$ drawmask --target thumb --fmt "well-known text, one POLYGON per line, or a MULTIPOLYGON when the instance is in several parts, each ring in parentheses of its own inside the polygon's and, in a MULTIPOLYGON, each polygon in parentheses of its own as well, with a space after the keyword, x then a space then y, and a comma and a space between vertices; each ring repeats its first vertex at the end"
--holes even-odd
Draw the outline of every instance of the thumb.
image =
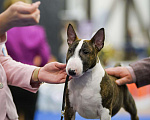
POLYGON ((122 81, 123 80, 119 79, 115 81, 117 85, 122 85, 122 81))
POLYGON ((41 2, 37 2, 35 3, 31 4, 33 5, 22 5, 19 10, 20 13, 25 14, 31 14, 32 13, 39 7, 40 3, 41 2))
POLYGON ((123 85, 128 84, 133 82, 131 81, 126 77, 124 77, 120 79, 115 80, 117 81, 115 82, 119 85, 123 85))
POLYGON ((62 69, 66 68, 66 64, 62 63, 56 62, 55 66, 60 69, 62 69))
POLYGON ((42 2, 38 1, 32 4, 32 6, 35 6, 33 7, 38 8, 41 3, 42 2))
POLYGON ((116 67, 114 68, 108 68, 104 70, 108 73, 107 74, 117 77, 120 77, 120 70, 116 67))

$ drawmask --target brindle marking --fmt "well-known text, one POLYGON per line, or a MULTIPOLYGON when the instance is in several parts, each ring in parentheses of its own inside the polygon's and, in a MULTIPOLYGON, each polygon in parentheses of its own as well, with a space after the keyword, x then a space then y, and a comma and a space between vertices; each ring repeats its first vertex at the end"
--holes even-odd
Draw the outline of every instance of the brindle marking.
MULTIPOLYGON (((109 109, 109 114, 110 116, 114 116, 120 109, 122 107, 128 112, 129 112, 131 116, 131 120, 139 120, 138 116, 137 115, 137 111, 135 103, 133 98, 131 94, 130 94, 126 85, 118 86, 115 82, 116 78, 112 76, 109 76, 105 71, 105 74, 99 86, 101 87, 100 91, 99 91, 102 98, 102 106, 108 109, 109 109)), ((100 38, 101 40, 101 35, 99 36, 96 34, 93 39, 89 41, 85 40, 83 43, 81 48, 79 52, 79 55, 83 63, 83 72, 85 72, 89 69, 93 68, 98 61, 99 61, 97 58, 97 53, 103 48, 104 42, 105 41, 98 41, 97 38, 99 39, 100 38), (94 46, 93 43, 94 39, 96 38, 94 46), (89 54, 84 57, 85 56, 83 55, 87 53, 89 54)), ((68 50, 66 61, 67 63, 71 56, 73 56, 75 49, 77 46, 80 40, 78 38, 72 26, 70 25, 69 24, 67 33, 68 35, 68 39, 73 39, 73 41, 68 40, 69 49, 68 50)), ((67 89, 66 98, 65 116, 65 120, 75 120, 75 111, 71 105, 70 107, 69 93, 69 89, 67 89)), ((108 117, 107 120, 109 119, 108 117)))

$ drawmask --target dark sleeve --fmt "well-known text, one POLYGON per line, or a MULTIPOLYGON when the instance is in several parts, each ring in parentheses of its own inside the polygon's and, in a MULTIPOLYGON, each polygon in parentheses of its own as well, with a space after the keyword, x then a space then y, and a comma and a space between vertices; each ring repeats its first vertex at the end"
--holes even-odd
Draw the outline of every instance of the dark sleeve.
POLYGON ((136 77, 136 84, 138 88, 146 85, 150 84, 150 57, 143 59, 129 65, 132 67, 136 77))

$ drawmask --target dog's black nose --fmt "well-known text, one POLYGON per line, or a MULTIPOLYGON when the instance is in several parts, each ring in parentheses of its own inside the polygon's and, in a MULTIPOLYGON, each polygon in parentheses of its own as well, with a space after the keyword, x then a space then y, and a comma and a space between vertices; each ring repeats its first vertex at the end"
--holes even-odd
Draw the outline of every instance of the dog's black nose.
POLYGON ((73 75, 72 76, 76 75, 76 74, 75 70, 73 70, 69 69, 68 73, 69 71, 69 75, 73 75))

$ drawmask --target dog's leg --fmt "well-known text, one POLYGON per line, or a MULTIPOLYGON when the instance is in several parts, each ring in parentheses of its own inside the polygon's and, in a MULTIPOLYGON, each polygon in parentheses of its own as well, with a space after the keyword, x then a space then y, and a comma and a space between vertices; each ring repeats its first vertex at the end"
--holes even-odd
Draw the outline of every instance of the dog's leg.
POLYGON ((126 111, 130 113, 131 117, 131 120, 139 120, 139 118, 137 114, 137 110, 134 99, 133 98, 131 94, 129 93, 128 88, 125 90, 124 102, 124 106, 123 106, 126 111))
POLYGON ((72 108, 70 108, 66 107, 65 111, 64 120, 75 120, 75 113, 72 108))
POLYGON ((66 105, 65 109, 64 120, 75 120, 75 112, 71 106, 70 107, 69 94, 69 90, 67 88, 66 95, 66 105))
POLYGON ((111 120, 111 117, 109 109, 105 108, 104 108, 99 111, 100 119, 101 120, 111 120))

